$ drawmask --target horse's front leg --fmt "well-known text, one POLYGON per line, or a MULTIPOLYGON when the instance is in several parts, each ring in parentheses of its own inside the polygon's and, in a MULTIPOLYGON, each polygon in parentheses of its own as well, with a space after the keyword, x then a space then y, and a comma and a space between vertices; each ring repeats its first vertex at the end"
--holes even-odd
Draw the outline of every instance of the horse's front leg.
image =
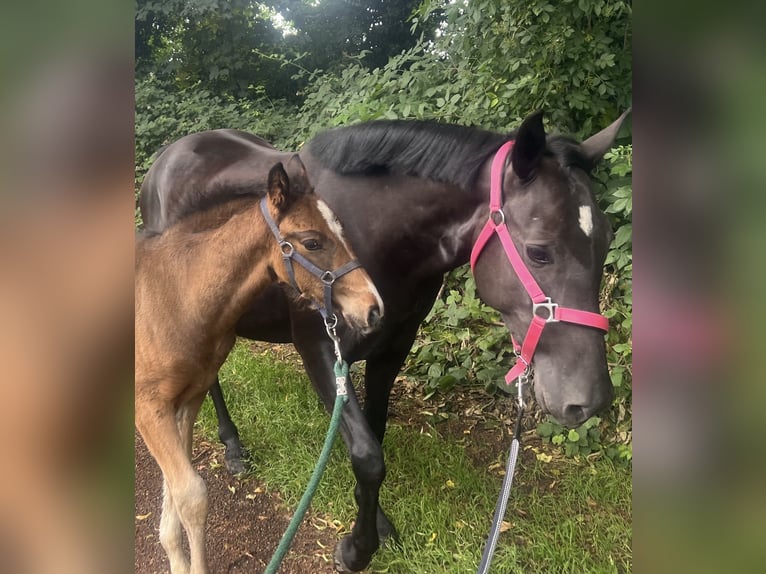
MULTIPOLYGON (((376 521, 379 490, 385 475, 385 467, 381 445, 367 423, 356 396, 350 380, 348 386, 349 399, 343 410, 341 433, 349 451, 353 470, 356 479, 355 496, 359 510, 352 532, 337 545, 335 555, 336 567, 339 571, 348 573, 361 571, 368 565, 374 553, 380 547, 376 521)), ((326 336, 320 321, 312 320, 301 326, 294 320, 294 342, 303 359, 306 370, 316 390, 328 411, 332 410, 336 395, 334 368, 335 360, 332 346, 326 336)))
MULTIPOLYGON (((390 330, 391 334, 374 354, 367 357, 365 376, 365 395, 364 414, 369 427, 382 446, 386 428, 390 395, 395 380, 411 348, 420 325, 430 311, 442 282, 442 277, 435 277, 422 285, 420 297, 414 309, 414 313, 405 321, 398 324, 390 330)), ((377 512, 377 529, 381 546, 388 540, 398 540, 398 534, 395 527, 379 505, 377 512)))
MULTIPOLYGON (((413 339, 409 339, 406 348, 400 347, 391 347, 384 352, 368 358, 365 373, 365 388, 366 392, 364 410, 366 420, 378 443, 382 446, 386 427, 390 394, 396 377, 407 355, 413 339)), ((381 546, 389 539, 396 541, 399 537, 396 528, 379 505, 377 511, 377 531, 381 546)))

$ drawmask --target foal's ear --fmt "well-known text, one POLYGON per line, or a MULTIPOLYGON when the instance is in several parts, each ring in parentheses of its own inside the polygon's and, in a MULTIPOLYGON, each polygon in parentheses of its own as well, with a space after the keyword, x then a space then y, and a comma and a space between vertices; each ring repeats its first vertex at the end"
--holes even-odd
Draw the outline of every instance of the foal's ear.
POLYGON ((271 201, 279 212, 285 212, 290 206, 294 200, 313 191, 309 182, 305 167, 298 154, 294 154, 288 161, 286 166, 278 162, 270 171, 268 179, 268 193, 271 201))
POLYGON ((611 148, 623 122, 633 108, 628 108, 620 117, 607 127, 586 140, 581 144, 585 155, 588 159, 593 167, 595 167, 607 151, 611 148))
POLYGON ((511 155, 511 161, 513 170, 522 181, 530 180, 533 176, 539 165, 545 151, 546 137, 542 121, 543 111, 537 111, 525 119, 518 130, 511 155))
POLYGON ((293 198, 291 194, 290 181, 284 168, 281 162, 273 166, 270 171, 268 177, 268 194, 270 201, 279 213, 286 211, 289 207, 293 198))

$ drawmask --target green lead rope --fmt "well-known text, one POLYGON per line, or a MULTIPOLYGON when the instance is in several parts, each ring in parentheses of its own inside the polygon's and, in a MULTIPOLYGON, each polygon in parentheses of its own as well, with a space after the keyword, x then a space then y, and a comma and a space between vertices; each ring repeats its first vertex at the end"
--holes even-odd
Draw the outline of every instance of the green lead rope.
POLYGON ((348 400, 346 385, 348 374, 348 365, 344 360, 335 362, 334 372, 335 370, 337 392, 328 432, 319 458, 308 485, 291 520, 270 562, 265 570, 265 574, 276 574, 285 555, 289 549, 314 495, 327 464, 332 446, 338 430, 343 407, 348 400))

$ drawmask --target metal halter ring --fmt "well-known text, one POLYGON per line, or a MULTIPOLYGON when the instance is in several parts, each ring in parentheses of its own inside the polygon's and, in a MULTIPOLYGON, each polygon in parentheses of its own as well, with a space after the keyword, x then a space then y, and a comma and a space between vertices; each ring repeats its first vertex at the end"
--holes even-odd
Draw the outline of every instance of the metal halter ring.
POLYGON ((332 273, 334 272, 327 270, 329 271, 325 271, 320 277, 320 280, 326 285, 332 285, 336 280, 336 276, 332 273))
POLYGON ((337 315, 333 313, 333 314, 325 318, 325 326, 331 336, 331 337, 335 337, 334 333, 330 333, 330 331, 335 329, 338 324, 338 319, 337 315))
POLYGON ((290 242, 286 241, 281 241, 279 244, 283 257, 292 257, 295 250, 294 246, 290 242))
POLYGON ((492 220, 493 224, 497 226, 505 224, 505 218, 504 213, 501 208, 491 212, 490 215, 490 219, 492 220))

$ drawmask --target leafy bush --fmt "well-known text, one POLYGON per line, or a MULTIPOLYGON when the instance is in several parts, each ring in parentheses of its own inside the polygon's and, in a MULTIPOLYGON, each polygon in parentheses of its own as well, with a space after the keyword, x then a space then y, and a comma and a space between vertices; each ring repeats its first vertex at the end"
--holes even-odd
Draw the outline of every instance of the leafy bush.
POLYGON ((596 452, 605 452, 607 457, 618 462, 632 462, 632 444, 623 442, 611 441, 605 445, 603 439, 601 427, 601 417, 591 417, 576 429, 567 429, 558 423, 549 416, 545 421, 539 424, 536 429, 537 433, 545 442, 556 445, 561 446, 567 456, 587 456, 596 452))
POLYGON ((237 99, 212 93, 206 89, 199 82, 187 88, 179 90, 172 83, 164 82, 150 76, 136 81, 135 104, 136 169, 139 179, 150 166, 155 153, 162 147, 189 133, 218 128, 233 128, 256 132, 267 139, 276 141, 283 138, 285 133, 289 133, 295 111, 285 103, 266 99, 237 99))
POLYGON ((405 372, 425 381, 427 397, 438 391, 448 391, 457 385, 472 384, 481 384, 488 390, 494 390, 507 371, 513 353, 509 346, 508 330, 498 321, 497 312, 483 304, 478 298, 474 279, 468 266, 463 266, 448 275, 441 294, 421 328, 405 367, 405 372))
POLYGON ((601 206, 610 217, 615 235, 606 258, 605 273, 601 295, 601 306, 610 321, 610 330, 607 336, 607 359, 615 392, 614 406, 610 415, 613 420, 610 426, 611 442, 618 445, 619 457, 630 459, 632 455, 632 325, 632 195, 631 183, 632 163, 632 145, 620 145, 605 155, 607 166, 601 173, 606 182, 598 196, 601 206))

